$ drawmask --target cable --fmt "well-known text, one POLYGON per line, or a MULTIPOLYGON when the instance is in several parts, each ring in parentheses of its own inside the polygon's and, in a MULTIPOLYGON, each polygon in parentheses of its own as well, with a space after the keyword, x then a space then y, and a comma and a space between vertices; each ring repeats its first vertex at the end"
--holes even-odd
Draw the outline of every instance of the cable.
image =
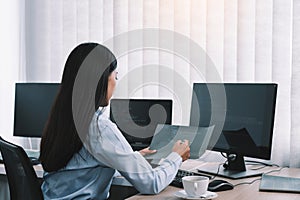
POLYGON ((260 166, 262 167, 255 168, 251 168, 251 170, 260 170, 266 167, 269 167, 267 166, 260 166))
POLYGON ((234 185, 234 187, 245 184, 250 184, 250 185, 259 180, 261 180, 261 178, 257 178, 259 179, 256 179, 250 182, 245 182, 239 183, 234 185))
POLYGON ((270 166, 274 166, 279 167, 279 165, 275 164, 271 164, 263 162, 258 161, 246 160, 244 161, 250 163, 262 164, 260 165, 270 166))
POLYGON ((211 180, 215 179, 218 175, 220 170, 221 165, 224 165, 224 163, 220 163, 218 167, 218 169, 215 175, 214 173, 214 176, 212 176, 211 180))
MULTIPOLYGON (((257 181, 262 179, 263 178, 260 178, 256 179, 250 182, 245 182, 239 183, 234 185, 234 187, 245 184, 252 184, 257 181)), ((268 172, 262 174, 268 174, 274 172, 278 172, 282 170, 282 169, 286 167, 281 167, 281 168, 276 170, 272 170, 268 172)), ((266 167, 265 165, 264 167, 266 167)))
POLYGON ((276 167, 280 167, 279 165, 275 164, 270 164, 258 161, 251 161, 248 160, 244 162, 253 163, 251 164, 245 164, 248 165, 264 165, 262 166, 257 168, 253 168, 250 170, 260 170, 266 167, 271 167, 275 166, 276 167))
POLYGON ((274 172, 278 172, 282 170, 283 168, 287 168, 285 167, 280 167, 280 169, 274 170, 272 170, 268 172, 264 173, 265 174, 273 173, 274 172))
POLYGON ((221 155, 225 158, 227 159, 228 158, 227 155, 226 156, 224 152, 221 152, 221 155))

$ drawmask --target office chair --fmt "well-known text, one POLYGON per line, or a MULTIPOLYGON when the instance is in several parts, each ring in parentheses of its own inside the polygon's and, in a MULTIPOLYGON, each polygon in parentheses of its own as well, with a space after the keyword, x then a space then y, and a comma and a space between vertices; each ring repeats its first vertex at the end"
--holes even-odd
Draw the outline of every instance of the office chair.
POLYGON ((43 195, 41 190, 39 181, 31 163, 30 160, 22 147, 16 145, 6 141, 0 137, 0 150, 2 155, 8 181, 9 185, 10 194, 11 200, 43 200, 43 195))

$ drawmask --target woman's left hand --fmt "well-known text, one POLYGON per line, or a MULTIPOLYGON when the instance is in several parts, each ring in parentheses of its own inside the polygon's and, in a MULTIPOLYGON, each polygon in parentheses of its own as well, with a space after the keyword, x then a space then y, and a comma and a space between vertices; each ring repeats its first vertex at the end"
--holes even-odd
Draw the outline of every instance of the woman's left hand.
POLYGON ((148 146, 147 148, 140 150, 139 153, 143 156, 150 154, 152 154, 156 153, 156 150, 150 150, 148 146))

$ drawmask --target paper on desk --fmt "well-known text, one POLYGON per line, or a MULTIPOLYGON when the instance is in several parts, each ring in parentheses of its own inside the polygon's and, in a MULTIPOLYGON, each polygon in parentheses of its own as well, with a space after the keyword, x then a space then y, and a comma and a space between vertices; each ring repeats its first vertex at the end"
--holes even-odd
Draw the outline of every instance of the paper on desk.
POLYGON ((163 158, 167 157, 172 151, 172 149, 176 141, 181 140, 189 140, 190 144, 190 158, 195 159, 199 158, 204 153, 207 148, 209 141, 213 131, 214 126, 206 127, 185 126, 181 126, 169 125, 159 124, 156 129, 152 141, 150 145, 150 149, 155 149, 158 151, 154 154, 144 156, 148 159, 152 159, 156 162, 163 158))

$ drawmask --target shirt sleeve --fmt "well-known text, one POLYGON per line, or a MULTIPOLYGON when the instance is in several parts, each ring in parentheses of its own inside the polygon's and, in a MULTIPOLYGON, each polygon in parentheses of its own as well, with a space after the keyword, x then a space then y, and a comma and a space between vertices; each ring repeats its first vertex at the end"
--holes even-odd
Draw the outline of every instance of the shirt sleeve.
POLYGON ((117 170, 140 192, 144 194, 156 194, 158 193, 171 183, 175 176, 178 169, 182 162, 182 159, 179 154, 173 152, 162 161, 159 167, 153 168, 143 156, 138 152, 134 152, 115 124, 108 119, 101 119, 92 121, 87 139, 84 145, 97 160, 106 166, 117 170))

